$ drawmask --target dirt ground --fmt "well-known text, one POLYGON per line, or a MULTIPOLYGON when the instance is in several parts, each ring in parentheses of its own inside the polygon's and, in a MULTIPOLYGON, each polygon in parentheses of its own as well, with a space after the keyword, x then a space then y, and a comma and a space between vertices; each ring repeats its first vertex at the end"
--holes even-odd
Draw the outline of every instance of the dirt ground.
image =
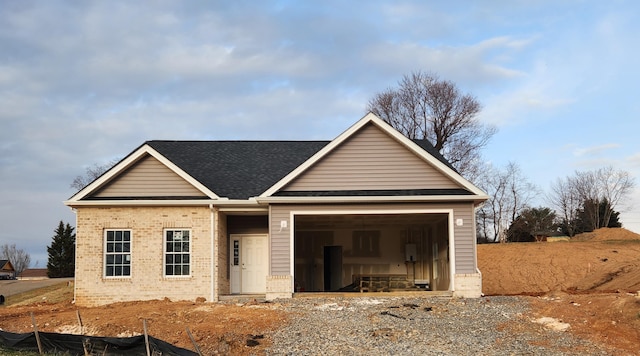
POLYGON ((483 292, 487 295, 528 295, 536 318, 552 317, 570 325, 569 332, 594 341, 612 346, 631 354, 640 354, 640 264, 640 235, 621 228, 607 228, 574 237, 571 241, 531 243, 492 244, 478 245, 478 264, 483 276, 483 292))
MULTIPOLYGON (((478 245, 478 263, 483 275, 483 289, 486 295, 520 295, 532 306, 531 320, 549 316, 570 325, 566 332, 612 347, 620 354, 638 354, 640 339, 640 236, 624 229, 602 229, 594 233, 576 238, 569 242, 522 243, 478 245)), ((78 308, 71 303, 73 288, 63 283, 60 288, 17 304, 0 308, 0 329, 13 332, 32 332, 30 312, 34 313, 39 330, 66 333, 80 333, 103 336, 131 336, 143 333, 143 320, 147 321, 149 334, 178 346, 195 350, 186 332, 188 327, 203 354, 208 355, 219 353, 240 355, 259 354, 269 345, 269 340, 260 336, 280 327, 293 317, 279 308, 277 303, 250 302, 218 304, 212 303, 157 301, 119 303, 97 308, 78 308), (247 346, 247 340, 258 341, 258 346, 247 346), (83 325, 82 330, 79 325, 78 313, 83 325)))

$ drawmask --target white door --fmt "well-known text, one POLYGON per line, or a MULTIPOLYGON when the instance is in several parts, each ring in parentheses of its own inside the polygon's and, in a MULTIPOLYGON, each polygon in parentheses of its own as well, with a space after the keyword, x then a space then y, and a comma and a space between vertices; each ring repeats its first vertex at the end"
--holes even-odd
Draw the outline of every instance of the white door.
POLYGON ((231 237, 232 247, 232 262, 231 285, 231 293, 238 293, 249 294, 256 293, 266 293, 266 279, 268 267, 268 240, 266 235, 234 235, 231 237), (235 267, 233 260, 237 261, 235 267), (235 274, 234 269, 237 271, 235 274))

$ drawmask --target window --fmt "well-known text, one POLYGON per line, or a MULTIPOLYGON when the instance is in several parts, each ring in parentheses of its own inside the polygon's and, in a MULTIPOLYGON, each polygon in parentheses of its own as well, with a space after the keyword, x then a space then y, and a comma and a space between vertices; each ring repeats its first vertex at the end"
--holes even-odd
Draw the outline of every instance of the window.
POLYGON ((239 240, 233 240, 233 266, 239 266, 239 252, 240 254, 239 247, 239 240))
POLYGON ((190 276, 190 230, 165 230, 165 276, 190 276))
POLYGON ((131 231, 127 230, 107 230, 105 234, 105 258, 104 273, 105 277, 131 277, 131 231))

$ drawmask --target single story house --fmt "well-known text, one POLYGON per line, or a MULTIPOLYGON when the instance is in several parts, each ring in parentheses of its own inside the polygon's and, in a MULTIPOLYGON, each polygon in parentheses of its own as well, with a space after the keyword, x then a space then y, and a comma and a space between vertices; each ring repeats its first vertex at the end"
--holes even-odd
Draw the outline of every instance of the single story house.
POLYGON ((15 277, 15 270, 13 266, 9 260, 0 260, 0 279, 14 279, 15 277))
POLYGON ((19 276, 21 280, 35 280, 48 279, 48 269, 46 268, 28 268, 30 269, 25 269, 19 276))
POLYGON ((296 293, 404 289, 438 291, 461 297, 480 297, 481 277, 476 258, 475 209, 488 198, 486 194, 466 180, 425 140, 410 140, 370 112, 332 141, 147 141, 105 173, 64 203, 76 212, 76 245, 75 300, 78 305, 96 305, 122 301, 159 299, 190 300, 201 298, 211 301, 234 295, 264 295, 267 299, 290 298, 296 293))

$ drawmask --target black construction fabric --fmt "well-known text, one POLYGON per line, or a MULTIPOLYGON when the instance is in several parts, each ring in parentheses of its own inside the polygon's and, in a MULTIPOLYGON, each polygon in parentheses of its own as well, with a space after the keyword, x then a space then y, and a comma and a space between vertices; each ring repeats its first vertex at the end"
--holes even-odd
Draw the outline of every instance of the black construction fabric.
MULTIPOLYGON (((144 336, 137 336, 126 338, 99 337, 67 334, 61 334, 45 332, 39 332, 39 336, 43 351, 52 353, 61 352, 74 356, 76 355, 81 356, 85 354, 83 344, 91 354, 110 355, 116 356, 135 355, 145 356, 147 354, 144 336)), ((0 343, 6 347, 17 350, 38 351, 37 341, 34 332, 22 334, 0 331, 0 343)), ((195 352, 174 346, 168 343, 150 336, 148 336, 151 354, 160 354, 169 356, 189 356, 198 355, 195 352)))

